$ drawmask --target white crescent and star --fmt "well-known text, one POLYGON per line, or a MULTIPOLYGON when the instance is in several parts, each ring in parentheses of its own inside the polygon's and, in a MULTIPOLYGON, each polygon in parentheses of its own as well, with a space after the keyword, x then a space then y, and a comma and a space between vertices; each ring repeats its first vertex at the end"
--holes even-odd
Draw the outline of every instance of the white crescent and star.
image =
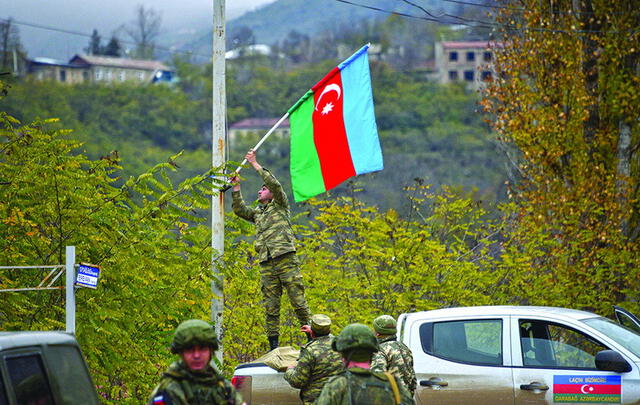
POLYGON ((594 390, 595 389, 591 386, 587 384, 583 385, 582 385, 580 389, 583 394, 587 394, 593 392, 594 390))
MULTIPOLYGON (((337 94, 336 100, 340 99, 341 95, 341 89, 339 85, 335 84, 328 84, 323 90, 318 98, 315 107, 315 111, 318 111, 318 108, 324 95, 334 90, 337 94)), ((328 102, 323 107, 321 114, 325 115, 332 111, 334 107, 334 103, 328 102)))

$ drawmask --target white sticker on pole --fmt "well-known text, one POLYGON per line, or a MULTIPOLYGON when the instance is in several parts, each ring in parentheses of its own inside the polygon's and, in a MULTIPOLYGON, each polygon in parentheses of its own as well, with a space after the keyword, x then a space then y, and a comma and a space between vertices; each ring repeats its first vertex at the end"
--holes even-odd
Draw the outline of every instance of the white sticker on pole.
POLYGON ((79 286, 97 289, 97 285, 100 272, 100 267, 95 265, 85 263, 81 263, 78 268, 78 270, 75 284, 79 286))

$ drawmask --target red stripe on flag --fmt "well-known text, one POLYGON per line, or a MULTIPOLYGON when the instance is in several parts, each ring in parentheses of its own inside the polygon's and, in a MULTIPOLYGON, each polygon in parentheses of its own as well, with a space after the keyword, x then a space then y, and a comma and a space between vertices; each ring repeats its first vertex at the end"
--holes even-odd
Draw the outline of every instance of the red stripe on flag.
POLYGON ((313 112, 314 140, 319 159, 326 191, 331 189, 350 177, 356 175, 349 148, 343 117, 343 103, 344 97, 341 78, 338 68, 334 68, 330 73, 313 88, 314 94, 314 103, 315 107, 313 112))
POLYGON ((554 393, 559 394, 608 394, 621 395, 621 385, 610 385, 596 384, 592 385, 588 384, 554 384, 554 393))

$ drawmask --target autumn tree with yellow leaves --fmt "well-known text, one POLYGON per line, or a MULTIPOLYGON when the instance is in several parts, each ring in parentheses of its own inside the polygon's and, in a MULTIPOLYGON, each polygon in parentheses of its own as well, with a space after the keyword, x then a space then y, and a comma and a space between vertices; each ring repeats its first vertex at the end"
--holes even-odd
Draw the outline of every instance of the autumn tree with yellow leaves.
POLYGON ((523 0, 505 4, 497 16, 502 36, 496 47, 495 78, 488 88, 483 104, 513 165, 511 189, 513 224, 501 265, 509 279, 514 300, 526 303, 539 303, 592 309, 608 315, 611 303, 625 303, 631 310, 637 310, 640 287, 639 223, 640 133, 640 10, 634 1, 580 0, 523 0))

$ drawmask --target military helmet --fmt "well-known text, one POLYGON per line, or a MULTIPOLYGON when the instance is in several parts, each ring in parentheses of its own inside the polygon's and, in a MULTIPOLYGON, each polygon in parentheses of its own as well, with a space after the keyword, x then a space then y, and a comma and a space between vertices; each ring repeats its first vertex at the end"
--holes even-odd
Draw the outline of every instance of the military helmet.
POLYGON ((171 352, 175 354, 182 352, 185 349, 196 345, 207 346, 213 350, 217 350, 219 346, 217 337, 214 328, 208 323, 202 320, 193 319, 182 322, 176 329, 171 346, 171 352))
POLYGON ((327 335, 330 331, 331 323, 331 319, 327 315, 321 314, 316 314, 311 317, 310 326, 314 333, 321 335, 327 335))
POLYGON ((375 331, 382 335, 396 335, 396 325, 397 327, 396 321, 392 316, 386 315, 382 315, 378 317, 373 321, 373 326, 375 331))
POLYGON ((353 351, 375 352, 379 350, 379 346, 372 330, 364 324, 354 323, 345 327, 337 337, 333 340, 332 345, 333 350, 342 353, 353 351))

